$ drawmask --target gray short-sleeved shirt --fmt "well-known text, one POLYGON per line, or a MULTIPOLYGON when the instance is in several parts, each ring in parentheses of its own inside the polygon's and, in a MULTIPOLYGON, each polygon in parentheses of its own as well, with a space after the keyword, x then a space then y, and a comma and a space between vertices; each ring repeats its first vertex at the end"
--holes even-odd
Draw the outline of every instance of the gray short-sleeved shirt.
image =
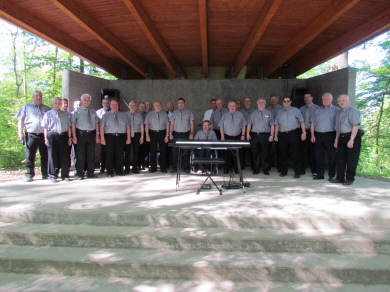
POLYGON ((336 131, 339 133, 347 133, 351 132, 354 125, 359 125, 361 124, 360 113, 358 109, 350 105, 348 105, 345 109, 340 111, 336 118, 336 131))
POLYGON ((248 123, 252 112, 256 110, 257 109, 251 108, 244 108, 239 111, 243 113, 245 118, 247 122, 248 123))
POLYGON ((223 115, 221 119, 219 124, 219 128, 223 128, 224 130, 224 134, 231 136, 236 136, 241 134, 242 132, 242 127, 246 126, 246 120, 244 114, 238 111, 233 112, 235 113, 228 112, 223 115))
POLYGON ((169 117, 169 121, 174 123, 174 129, 172 129, 176 132, 186 132, 190 131, 190 123, 191 119, 192 121, 194 120, 194 116, 191 110, 187 109, 176 109, 172 114, 170 118, 169 117))
POLYGON ((22 106, 18 113, 15 117, 20 120, 24 122, 24 125, 27 132, 32 133, 43 133, 43 128, 41 125, 45 113, 51 110, 48 106, 43 104, 37 105, 32 102, 22 106))
POLYGON ((99 119, 102 119, 103 115, 108 111, 104 108, 102 108, 98 110, 97 109, 96 113, 99 119))
POLYGON ((104 133, 108 134, 121 133, 126 133, 126 127, 128 127, 130 123, 125 113, 117 111, 116 112, 112 111, 107 111, 102 117, 102 118, 99 125, 104 126, 104 133))
POLYGON ((60 133, 67 132, 69 128, 71 125, 68 113, 60 110, 57 111, 53 109, 53 110, 48 111, 43 118, 43 120, 41 124, 42 127, 47 128, 47 130, 51 132, 60 133))
POLYGON ((275 119, 275 125, 279 125, 280 131, 281 132, 286 132, 294 130, 298 128, 300 128, 300 124, 305 121, 304 120, 301 113, 298 108, 290 106, 289 108, 279 111, 275 119))
POLYGON ((214 130, 220 130, 219 123, 224 113, 228 112, 228 109, 226 108, 218 109, 217 107, 212 113, 210 119, 210 121, 212 125, 214 130))
POLYGON ((278 105, 274 107, 275 106, 270 106, 265 109, 269 110, 271 112, 274 118, 278 115, 277 114, 279 111, 284 109, 284 107, 282 105, 278 104, 278 105))
POLYGON ((210 131, 206 133, 204 130, 199 130, 196 134, 194 138, 194 140, 217 140, 217 138, 216 134, 214 130, 208 130, 210 131))
POLYGON ((259 110, 254 110, 251 115, 248 122, 251 126, 251 132, 262 133, 269 133, 271 132, 271 128, 274 123, 274 121, 273 116, 271 112, 265 109, 263 110, 257 109, 259 110))
POLYGON ((313 103, 309 106, 305 105, 299 108, 303 117, 305 121, 305 123, 306 129, 310 129, 310 119, 313 114, 320 108, 319 106, 313 103))
POLYGON ((314 128, 316 132, 328 132, 335 131, 336 119, 337 115, 339 114, 340 108, 337 107, 331 104, 330 106, 326 107, 323 106, 318 109, 313 115, 310 120, 311 123, 314 123, 314 128))
POLYGON ((168 115, 163 111, 158 112, 156 111, 150 111, 146 116, 144 124, 149 126, 149 129, 152 130, 156 131, 159 130, 166 130, 166 126, 169 125, 168 115))
POLYGON ((145 125, 144 124, 144 119, 142 115, 138 112, 132 113, 130 111, 125 113, 130 123, 130 127, 133 129, 134 133, 138 133, 141 132, 141 126, 145 125))
POLYGON ((74 122, 77 129, 85 131, 89 131, 96 130, 96 125, 99 121, 99 119, 97 115, 96 116, 96 111, 90 108, 87 108, 83 106, 81 106, 73 112, 72 119, 71 118, 72 123, 74 122), (88 115, 90 115, 92 122, 93 127, 89 125, 89 119, 88 115))

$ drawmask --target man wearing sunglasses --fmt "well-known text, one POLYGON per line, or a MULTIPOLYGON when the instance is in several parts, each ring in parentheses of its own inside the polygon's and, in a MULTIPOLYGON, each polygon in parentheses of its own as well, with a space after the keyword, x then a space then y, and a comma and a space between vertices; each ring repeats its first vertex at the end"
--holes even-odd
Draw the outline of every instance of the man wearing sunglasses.
POLYGON ((286 96, 283 100, 284 109, 278 112, 275 121, 275 141, 279 141, 280 152, 281 156, 281 171, 280 176, 283 177, 287 175, 288 167, 288 155, 290 150, 294 165, 294 171, 295 173, 294 178, 300 178, 301 167, 300 158, 300 152, 299 148, 301 139, 303 142, 306 138, 306 128, 303 116, 302 115, 298 108, 291 106, 291 98, 286 96))

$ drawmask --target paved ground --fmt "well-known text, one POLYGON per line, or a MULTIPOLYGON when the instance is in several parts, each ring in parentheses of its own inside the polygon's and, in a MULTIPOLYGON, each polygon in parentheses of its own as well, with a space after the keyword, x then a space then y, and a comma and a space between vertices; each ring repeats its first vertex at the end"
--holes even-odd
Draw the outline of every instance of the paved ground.
MULTIPOLYGON (((214 187, 210 190, 203 190, 196 196, 196 188, 204 181, 204 176, 192 175, 183 175, 178 189, 176 192, 175 180, 176 176, 171 174, 163 174, 159 172, 153 174, 145 173, 120 177, 108 178, 100 173, 97 179, 87 179, 83 181, 59 182, 55 184, 38 179, 33 182, 13 181, 0 184, 0 213, 12 213, 30 216, 36 212, 67 212, 121 214, 126 213, 136 213, 153 216, 196 216, 204 214, 206 218, 217 218, 228 227, 236 227, 237 222, 230 218, 253 218, 263 220, 263 224, 273 224, 269 218, 279 218, 278 227, 293 230, 304 230, 308 233, 320 233, 330 229, 335 230, 362 224, 369 227, 371 223, 388 228, 390 220, 390 183, 363 178, 358 178, 352 186, 345 186, 338 184, 330 184, 326 180, 314 181, 309 174, 298 179, 294 179, 291 172, 287 177, 281 178, 274 172, 267 176, 261 174, 254 176, 250 171, 244 171, 245 180, 251 184, 244 194, 243 189, 227 189, 220 197, 214 187), (294 226, 288 225, 289 219, 294 219, 294 226)), ((227 177, 217 176, 218 185, 222 185, 227 177)), ((247 228, 252 222, 245 222, 247 228)))

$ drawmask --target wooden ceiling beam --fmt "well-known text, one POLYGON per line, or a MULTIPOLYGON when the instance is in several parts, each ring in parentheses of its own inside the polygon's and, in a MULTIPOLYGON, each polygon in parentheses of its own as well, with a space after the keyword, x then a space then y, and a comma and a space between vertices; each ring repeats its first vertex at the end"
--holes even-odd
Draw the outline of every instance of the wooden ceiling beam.
POLYGON ((202 57, 202 63, 203 77, 207 79, 209 74, 208 69, 208 41, 207 20, 207 0, 198 0, 199 11, 200 23, 201 43, 202 57))
POLYGON ((390 29, 390 8, 382 13, 364 23, 353 30, 348 32, 323 46, 319 49, 294 62, 294 75, 297 76, 326 61, 368 40, 373 37, 385 32, 390 29))
POLYGON ((357 4, 361 0, 334 0, 332 5, 329 7, 294 37, 283 46, 278 52, 269 62, 264 65, 264 75, 267 76, 275 71, 289 60, 293 56, 304 47, 342 16, 349 10, 357 4))
POLYGON ((282 2, 282 0, 268 0, 265 4, 255 24, 252 29, 241 50, 233 65, 233 77, 237 77, 255 48, 268 26, 282 2))
POLYGON ((121 77, 121 64, 114 62, 105 56, 86 46, 77 40, 71 37, 66 33, 56 28, 52 25, 44 21, 32 14, 6 0, 0 0, 0 16, 11 23, 41 38, 46 40, 59 47, 91 63, 113 75, 119 78, 121 77))
POLYGON ((77 23, 117 55, 124 61, 136 70, 140 74, 144 77, 147 78, 148 67, 144 61, 124 43, 112 33, 106 29, 106 28, 93 18, 85 11, 77 3, 72 0, 49 0, 54 4, 77 23))
POLYGON ((154 48, 160 56, 163 61, 166 65, 173 76, 178 77, 183 72, 180 68, 173 55, 159 32, 146 12, 139 0, 123 0, 123 1, 130 11, 142 29, 154 48))

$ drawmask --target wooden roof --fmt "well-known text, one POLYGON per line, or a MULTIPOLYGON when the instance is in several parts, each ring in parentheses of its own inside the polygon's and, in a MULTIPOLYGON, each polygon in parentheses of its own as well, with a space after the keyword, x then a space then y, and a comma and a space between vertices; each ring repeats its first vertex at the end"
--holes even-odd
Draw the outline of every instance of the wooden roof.
POLYGON ((55 44, 85 59, 119 78, 230 78, 239 76, 239 78, 273 78, 299 75, 319 64, 377 35, 390 29, 390 0, 187 0, 0 0, 0 17, 55 44))

